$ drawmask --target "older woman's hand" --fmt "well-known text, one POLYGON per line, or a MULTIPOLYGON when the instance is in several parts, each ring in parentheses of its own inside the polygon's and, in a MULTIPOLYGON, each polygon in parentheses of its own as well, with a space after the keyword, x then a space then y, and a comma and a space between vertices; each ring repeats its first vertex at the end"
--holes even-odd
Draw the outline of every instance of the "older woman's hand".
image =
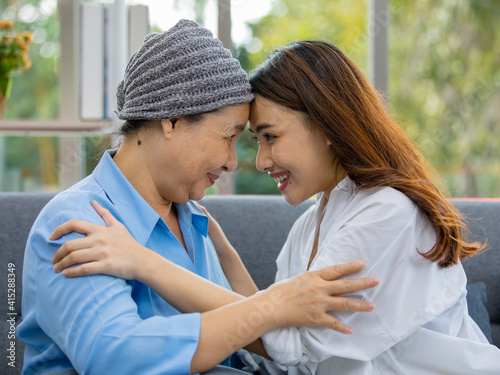
POLYGON ((347 334, 352 333, 351 329, 329 314, 330 311, 360 311, 369 312, 375 308, 374 304, 345 297, 342 295, 378 286, 379 278, 347 279, 342 277, 358 272, 364 267, 364 263, 360 261, 355 261, 350 263, 326 267, 317 271, 309 271, 272 285, 266 291, 272 294, 271 300, 275 301, 275 306, 282 306, 287 308, 276 308, 274 316, 280 322, 281 326, 306 326, 319 325, 347 334))

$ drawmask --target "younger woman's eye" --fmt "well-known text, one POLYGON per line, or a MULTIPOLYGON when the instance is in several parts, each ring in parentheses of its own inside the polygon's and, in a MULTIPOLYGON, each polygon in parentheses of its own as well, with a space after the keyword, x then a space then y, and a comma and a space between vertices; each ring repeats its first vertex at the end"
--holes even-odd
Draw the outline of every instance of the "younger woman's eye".
POLYGON ((253 135, 252 134, 252 139, 257 143, 259 143, 259 141, 257 137, 253 135))
POLYGON ((276 136, 269 134, 264 134, 263 136, 267 143, 268 142, 269 142, 275 139, 276 137, 276 136))

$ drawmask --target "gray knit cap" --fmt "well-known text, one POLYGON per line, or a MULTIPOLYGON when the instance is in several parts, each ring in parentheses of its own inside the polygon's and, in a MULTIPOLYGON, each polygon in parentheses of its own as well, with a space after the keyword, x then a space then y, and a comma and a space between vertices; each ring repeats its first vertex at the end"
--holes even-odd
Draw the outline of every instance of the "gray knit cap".
POLYGON ((117 88, 117 115, 121 120, 166 119, 193 114, 198 114, 237 104, 249 103, 254 97, 246 74, 229 50, 224 48, 221 41, 213 37, 212 32, 189 20, 181 20, 171 29, 162 33, 154 33, 147 35, 142 46, 131 58, 127 66, 124 78, 117 88))

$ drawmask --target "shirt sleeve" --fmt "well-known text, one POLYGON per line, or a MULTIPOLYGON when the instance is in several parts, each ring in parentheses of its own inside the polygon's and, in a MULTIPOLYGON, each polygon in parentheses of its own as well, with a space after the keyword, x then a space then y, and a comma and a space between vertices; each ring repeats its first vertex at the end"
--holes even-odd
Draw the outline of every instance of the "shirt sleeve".
POLYGON ((392 191, 388 196, 365 198, 336 225, 332 226, 318 252, 316 260, 312 263, 311 270, 318 270, 324 267, 362 259, 366 268, 348 278, 379 277, 381 281, 378 287, 347 295, 351 298, 373 302, 377 306, 371 313, 351 312, 336 312, 331 314, 354 330, 353 335, 345 335, 322 327, 280 328, 263 335, 264 345, 269 355, 278 363, 289 366, 306 365, 313 374, 317 364, 335 356, 362 361, 371 360, 406 337, 412 332, 449 308, 459 299, 466 280, 461 266, 442 269, 425 259, 418 251, 427 252, 434 246, 436 238, 434 229, 415 204, 399 192, 392 191))
POLYGON ((67 278, 53 271, 51 257, 65 241, 82 236, 73 233, 55 241, 48 241, 48 237, 57 226, 70 219, 79 218, 102 224, 99 217, 85 215, 75 212, 63 212, 53 219, 35 229, 30 238, 28 248, 34 268, 24 270, 34 273, 33 280, 36 284, 36 319, 42 329, 67 356, 78 373, 99 374, 113 373, 126 374, 190 374, 190 364, 198 344, 200 328, 200 313, 186 314, 164 317, 159 316, 143 319, 138 315, 137 306, 131 295, 131 285, 124 280, 102 275, 74 278, 67 278))

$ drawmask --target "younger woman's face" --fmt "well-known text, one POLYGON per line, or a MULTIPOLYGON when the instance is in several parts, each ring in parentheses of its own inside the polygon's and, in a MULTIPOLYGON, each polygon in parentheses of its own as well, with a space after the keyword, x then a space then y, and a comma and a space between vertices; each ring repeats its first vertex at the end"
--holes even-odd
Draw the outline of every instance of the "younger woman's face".
POLYGON ((256 164, 258 170, 268 172, 269 176, 275 179, 279 190, 283 193, 288 204, 297 205, 319 192, 330 192, 345 175, 342 169, 338 170, 334 152, 329 146, 329 141, 321 131, 312 131, 306 122, 305 115, 301 112, 290 110, 257 94, 251 105, 250 116, 250 130, 259 141, 259 150, 257 155, 256 164))

